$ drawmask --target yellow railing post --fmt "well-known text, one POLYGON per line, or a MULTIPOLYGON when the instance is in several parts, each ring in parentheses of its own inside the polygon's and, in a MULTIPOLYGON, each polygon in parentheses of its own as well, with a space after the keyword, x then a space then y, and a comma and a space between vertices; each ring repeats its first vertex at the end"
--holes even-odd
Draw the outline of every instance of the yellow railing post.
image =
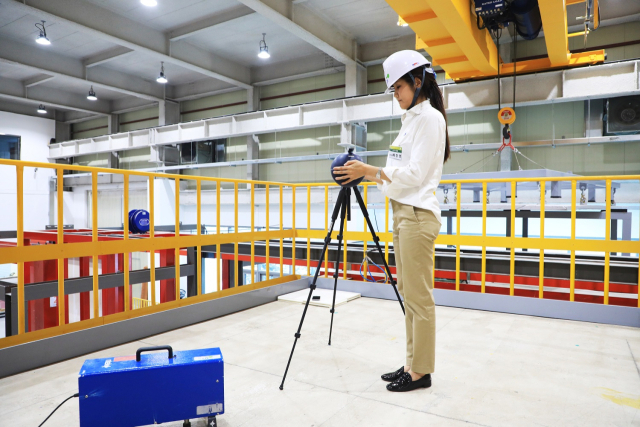
MULTIPOLYGON (((23 208, 23 166, 19 165, 16 168, 16 179, 17 213, 17 247, 24 247, 23 208)), ((18 262, 18 269, 17 273, 18 279, 18 334, 25 334, 25 302, 24 271, 24 262, 18 262)))
MULTIPOLYGON (((540 194, 541 192, 540 201, 540 239, 544 242, 544 236, 545 232, 544 228, 545 218, 545 189, 546 181, 540 181, 540 194)), ((543 298, 544 294, 544 250, 545 249, 541 248, 539 258, 539 298, 543 298)))
POLYGON ((295 275, 296 273, 296 219, 295 215, 296 211, 296 188, 295 184, 292 188, 292 227, 293 231, 292 246, 292 274, 295 275))
MULTIPOLYGON (((155 176, 149 176, 148 180, 149 196, 149 236, 152 241, 155 237, 154 206, 155 202, 154 193, 155 185, 154 187, 155 180, 155 176)), ((151 249, 149 253, 150 276, 151 300, 151 305, 156 305, 156 292, 155 269, 155 251, 151 249)))
MULTIPOLYGON (((283 200, 284 202, 283 193, 283 187, 281 184, 279 187, 279 227, 280 231, 284 231, 283 216, 283 200)), ((284 276, 284 258, 283 254, 284 244, 284 239, 282 236, 279 240, 279 255, 280 269, 280 277, 284 276)))
MULTIPOLYGON (((196 295, 200 295, 202 292, 202 277, 203 273, 202 268, 202 245, 197 245, 196 265, 197 277, 197 286, 196 295)), ((197 235, 201 236, 202 232, 201 199, 201 179, 197 179, 196 184, 197 185, 196 189, 197 201, 196 199, 197 219, 197 235)))
MULTIPOLYGON (((221 247, 220 243, 216 243, 216 260, 217 264, 216 273, 216 290, 218 291, 222 290, 221 281, 222 258, 221 251, 221 247)), ((221 185, 221 181, 218 179, 216 182, 216 235, 219 236, 220 234, 220 225, 221 217, 220 213, 221 185)))
MULTIPOLYGON (((123 176, 124 193, 123 198, 123 241, 129 241, 129 223, 128 219, 129 209, 129 175, 125 172, 123 176)), ((129 271, 130 267, 129 252, 125 251, 123 254, 123 265, 124 281, 123 285, 124 289, 124 311, 127 312, 130 308, 130 282, 129 278, 130 274, 129 271)))
POLYGON ((482 230, 483 242, 482 249, 481 272, 481 293, 485 293, 486 283, 486 240, 487 210, 487 183, 483 181, 482 186, 482 196, 483 200, 482 215, 482 230))
MULTIPOLYGON (((366 208, 367 206, 367 201, 368 185, 363 185, 363 201, 366 208)), ((363 267, 365 279, 364 281, 367 281, 368 273, 368 264, 365 258, 363 267)), ((366 256, 367 252, 367 243, 368 243, 367 239, 363 239, 363 257, 367 257, 366 256)), ((367 219, 363 217, 363 229, 366 234, 368 229, 367 219)))
MULTIPOLYGON (((234 244, 234 286, 237 287, 239 282, 239 244, 237 240, 234 244)), ((239 208, 238 197, 238 184, 236 181, 234 184, 234 227, 235 235, 238 236, 238 212, 239 208)))
POLYGON ((515 180, 511 180, 511 213, 510 236, 511 241, 510 246, 510 296, 515 296, 515 219, 516 193, 517 189, 515 180))
POLYGON ((311 188, 310 184, 307 188, 307 276, 311 276, 310 269, 311 262, 310 259, 310 232, 311 210, 311 188))
MULTIPOLYGON (((95 170, 92 174, 92 242, 97 242, 98 240, 98 176, 95 170)), ((99 294, 99 260, 98 256, 94 254, 92 258, 93 268, 93 310, 94 318, 98 318, 100 311, 99 303, 100 299, 99 294)))
MULTIPOLYGON (((64 244, 64 217, 63 184, 63 169, 58 166, 57 169, 57 236, 57 244, 60 245, 64 244)), ((65 323, 66 299, 65 301, 64 264, 65 260, 63 256, 57 259, 58 293, 58 325, 64 325, 65 323)))
POLYGON ((460 281, 461 257, 460 238, 461 234, 460 230, 461 224, 461 183, 457 181, 456 186, 457 197, 456 200, 456 264, 455 283, 456 291, 460 291, 460 281))
POLYGON ((265 206, 266 214, 265 231, 267 232, 267 236, 265 240, 265 248, 266 266, 265 264, 266 272, 266 279, 269 280, 270 278, 270 245, 268 236, 270 219, 270 205, 269 196, 270 188, 268 183, 265 187, 265 206))
MULTIPOLYGON (((325 193, 325 205, 324 203, 325 211, 325 236, 328 232, 328 220, 329 212, 328 214, 329 206, 329 202, 328 193, 329 189, 328 185, 324 187, 325 193)), ((325 254, 324 277, 328 279, 328 271, 329 267, 328 265, 329 261, 328 258, 329 258, 328 254, 325 254)))
POLYGON ((576 253, 575 249, 576 245, 576 191, 577 183, 574 178, 571 182, 571 238, 570 242, 571 246, 570 259, 570 301, 575 301, 575 261, 576 253))
POLYGON ((608 306, 609 303, 609 292, 610 270, 610 252, 609 247, 611 239, 611 200, 612 188, 611 190, 612 183, 611 179, 606 179, 606 199, 605 203, 606 209, 605 221, 606 219, 605 244, 606 250, 605 254, 604 271, 604 298, 603 303, 608 306))
MULTIPOLYGON (((180 182, 180 178, 175 178, 175 230, 174 234, 177 238, 180 234, 179 206, 180 182)), ((180 248, 179 246, 175 248, 175 283, 176 301, 180 299, 180 248)))
MULTIPOLYGON (((253 234, 255 231, 255 183, 251 183, 251 188, 250 201, 251 207, 250 205, 251 213, 251 233, 253 234)), ((251 240, 251 275, 250 284, 253 284, 255 281, 255 241, 253 237, 251 240)))

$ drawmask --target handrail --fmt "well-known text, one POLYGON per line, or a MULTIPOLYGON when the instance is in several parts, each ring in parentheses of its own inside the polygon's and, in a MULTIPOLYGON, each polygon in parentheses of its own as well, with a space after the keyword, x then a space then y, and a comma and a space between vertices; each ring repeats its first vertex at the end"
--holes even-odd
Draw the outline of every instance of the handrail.
MULTIPOLYGON (((18 334, 0 339, 1 348, 178 307, 297 279, 295 266, 306 267, 306 275, 312 274, 311 241, 324 238, 328 230, 329 188, 338 186, 333 183, 289 183, 168 174, 164 173, 1 159, 0 165, 14 167, 16 172, 17 232, 15 246, 0 245, 0 260, 4 263, 16 263, 18 271, 17 298, 18 334), (42 235, 56 244, 29 245, 24 238, 32 233, 24 228, 24 171, 31 167, 54 170, 59 183, 63 180, 64 169, 89 172, 91 176, 92 200, 91 235, 71 238, 71 233, 63 229, 63 185, 57 185, 57 230, 42 235), (124 219, 129 207, 130 176, 138 176, 174 180, 175 228, 171 233, 156 232, 156 218, 154 204, 154 179, 148 179, 150 224, 149 234, 131 239, 126 219, 121 239, 106 238, 98 232, 98 174, 123 174, 124 219), (180 278, 180 250, 195 248, 195 266, 202 266, 202 246, 216 246, 216 256, 221 256, 221 245, 233 244, 234 288, 224 286, 220 268, 216 268, 216 291, 208 294, 203 293, 202 274, 198 271, 196 293, 184 299, 157 301, 155 273, 156 268, 155 253, 173 253, 175 278, 180 278), (25 331, 25 264, 56 259, 58 288, 57 326, 31 331, 25 331), (65 259, 90 257, 93 262, 93 299, 91 303, 93 318, 67 324, 65 301, 65 259), (196 188, 196 215, 198 224, 202 224, 202 182, 215 183, 216 193, 216 233, 203 234, 200 226, 195 234, 180 234, 180 181, 193 182, 196 188), (122 311, 100 316, 98 277, 99 258, 123 254, 124 296, 125 303, 122 311), (149 252, 150 302, 130 304, 129 255, 135 252, 149 252), (221 188, 222 184, 233 184, 234 198, 233 232, 221 234, 221 188), (240 184, 249 184, 251 221, 248 232, 240 232, 239 207, 240 184), (324 227, 311 223, 312 193, 317 196, 316 188, 324 192, 324 227), (257 226, 256 189, 257 185, 264 186, 265 216, 264 226, 257 226), (241 287, 239 261, 251 262, 251 279, 241 287), (284 188, 291 188, 291 223, 285 225, 284 188), (279 202, 279 227, 270 227, 270 206, 279 202), (296 259, 296 238, 306 240, 306 259, 296 259), (256 262, 266 263, 267 281, 256 282, 256 262), (299 200, 300 206, 305 205, 307 212, 297 212, 296 193, 298 189, 305 190, 306 200, 299 200), (283 239, 291 239, 291 260, 283 257, 283 239), (280 249, 278 258, 269 256, 270 240, 276 241, 280 249), (271 279, 269 266, 273 263, 280 264, 280 278, 271 279), (251 245, 250 259, 239 253, 240 243, 251 245), (256 254, 256 243, 265 241, 265 257, 256 254), (296 227, 296 214, 306 216, 306 227, 296 227), (291 276, 283 276, 286 263, 292 266, 291 276), (270 195, 279 201, 269 200, 270 195)), ((515 270, 516 248, 539 250, 540 265, 537 298, 544 298, 544 250, 565 250, 570 254, 569 301, 576 301, 576 251, 604 252, 603 304, 610 304, 610 267, 611 253, 640 253, 640 240, 612 240, 612 187, 614 182, 640 180, 640 175, 617 176, 576 176, 531 178, 453 179, 441 181, 457 191, 455 234, 441 234, 435 243, 455 247, 455 290, 462 291, 461 246, 482 247, 480 293, 487 293, 487 247, 509 248, 509 296, 517 295, 515 270), (540 237, 519 237, 515 236, 516 198, 512 196, 509 204, 503 204, 510 224, 508 236, 487 235, 487 196, 490 184, 501 183, 514 195, 520 183, 540 183, 540 237), (580 239, 576 237, 578 182, 603 182, 606 196, 604 210, 606 230, 604 239, 580 239), (571 182, 571 221, 570 238, 545 238, 545 191, 547 182, 571 182), (462 193, 466 184, 482 184, 481 189, 474 185, 474 191, 482 191, 482 234, 466 235, 461 232, 462 193)), ((345 247, 342 278, 348 278, 347 241, 362 241, 365 252, 370 238, 365 220, 363 231, 344 229, 345 247)), ((385 198, 384 230, 376 232, 385 247, 384 255, 388 262, 392 234, 389 230, 390 218, 389 201, 385 198)), ((365 203, 372 198, 368 188, 376 183, 361 183, 365 203)), ((174 296, 180 296, 180 282, 175 280, 174 296)), ((325 259, 324 276, 328 278, 329 260, 325 259)))

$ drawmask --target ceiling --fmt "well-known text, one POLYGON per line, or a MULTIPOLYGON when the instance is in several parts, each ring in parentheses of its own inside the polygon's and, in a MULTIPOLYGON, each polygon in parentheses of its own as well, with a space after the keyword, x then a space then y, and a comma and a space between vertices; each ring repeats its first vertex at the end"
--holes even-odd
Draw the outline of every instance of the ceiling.
MULTIPOLYGON (((51 102, 64 98, 66 107, 60 104, 58 110, 67 112, 71 121, 94 110, 101 115, 146 105, 163 99, 188 95, 192 97, 247 87, 258 81, 280 81, 323 70, 347 59, 373 62, 389 54, 383 47, 398 49, 398 40, 411 49, 413 32, 410 28, 396 26, 398 16, 384 0, 159 0, 156 7, 144 7, 139 0, 68 0, 61 2, 30 0, 26 5, 16 0, 4 0, 0 5, 0 105, 4 87, 12 96, 12 102, 51 102), (40 32, 33 24, 44 20, 51 45, 45 47, 33 42, 40 32), (264 60, 257 57, 259 42, 265 32, 271 58, 264 60), (380 52, 380 58, 354 58, 353 45, 358 45, 358 52, 380 52), (169 83, 166 87, 155 82, 162 60, 169 83), (100 98, 99 104, 85 100, 91 83, 100 98), (255 4, 266 5, 280 13, 280 17, 267 13, 255 4), (31 93, 30 99, 20 99, 20 93, 31 93), (31 86, 28 91, 20 89, 27 84, 31 86)), ((640 3, 636 0, 601 0, 602 20, 618 19, 640 13, 640 3)), ((568 7, 568 20, 570 27, 585 8, 579 4, 568 7)))

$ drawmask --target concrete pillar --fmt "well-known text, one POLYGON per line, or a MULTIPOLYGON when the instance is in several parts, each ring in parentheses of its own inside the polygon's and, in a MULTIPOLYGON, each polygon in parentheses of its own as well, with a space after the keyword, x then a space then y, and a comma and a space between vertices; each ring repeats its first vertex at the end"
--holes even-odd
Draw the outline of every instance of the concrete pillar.
POLYGON ((507 147, 500 152, 500 171, 511 171, 512 157, 512 150, 508 147, 507 147))
MULTIPOLYGON (((259 139, 257 135, 251 135, 247 137, 247 159, 252 160, 259 159, 259 139)), ((259 180, 259 164, 247 164, 247 180, 259 180)))
POLYGON ((585 137, 599 137, 603 136, 603 114, 604 100, 600 99, 595 99, 593 100, 588 100, 584 101, 585 123, 585 137))
POLYGON ((56 120, 55 125, 55 139, 57 143, 70 140, 71 138, 71 124, 56 120))
POLYGON ((345 68, 345 96, 352 96, 365 95, 367 91, 367 74, 366 67, 356 63, 347 64, 345 68))
POLYGON ((55 132, 54 136, 55 138, 55 142, 60 142, 67 141, 71 139, 71 124, 65 122, 65 113, 59 110, 54 110, 55 128, 55 132))
POLYGON ((247 112, 256 111, 260 110, 260 88, 253 86, 247 90, 247 112))
POLYGON ((179 103, 167 100, 159 101, 159 126, 179 123, 180 119, 180 105, 179 103))
POLYGON ((110 114, 108 117, 108 134, 114 134, 119 132, 119 115, 117 114, 110 114))

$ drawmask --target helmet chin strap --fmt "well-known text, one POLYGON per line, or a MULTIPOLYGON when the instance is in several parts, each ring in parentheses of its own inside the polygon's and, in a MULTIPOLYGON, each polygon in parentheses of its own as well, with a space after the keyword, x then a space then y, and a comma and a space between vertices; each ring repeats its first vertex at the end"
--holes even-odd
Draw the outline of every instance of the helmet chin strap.
MULTIPOLYGON (((422 87, 425 83, 426 69, 423 65, 422 70, 422 74, 421 87, 416 88, 412 102, 409 108, 407 109, 410 109, 414 107, 419 96, 422 87)), ((409 75, 412 81, 412 84, 415 86, 416 83, 413 74, 409 71, 409 75)))

